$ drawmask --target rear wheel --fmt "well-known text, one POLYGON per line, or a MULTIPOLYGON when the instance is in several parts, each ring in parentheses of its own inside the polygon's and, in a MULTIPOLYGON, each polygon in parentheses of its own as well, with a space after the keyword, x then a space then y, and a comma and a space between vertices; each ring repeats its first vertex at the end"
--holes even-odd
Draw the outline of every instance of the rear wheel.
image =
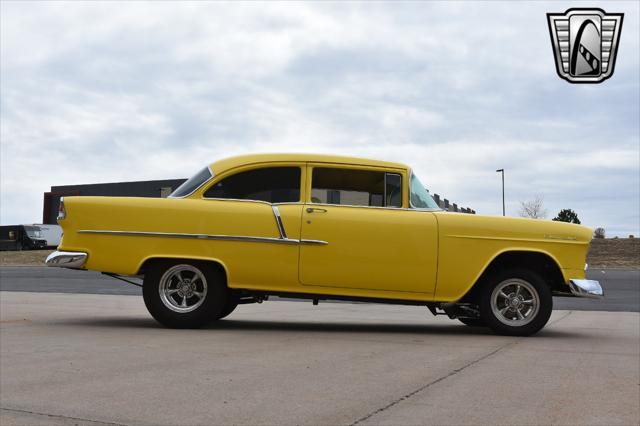
POLYGON ((219 316, 218 316, 213 319, 222 319, 226 317, 232 313, 236 308, 238 306, 238 302, 236 298, 232 297, 230 297, 227 304, 219 316))
POLYGON ((480 292, 479 303, 481 319, 494 331, 499 334, 518 336, 525 336, 533 334, 540 330, 548 321, 552 311, 552 294, 550 288, 539 275, 526 269, 515 268, 498 272, 489 278, 480 292))
POLYGON ((224 313, 230 299, 229 291, 226 285, 224 274, 217 268, 210 264, 202 262, 191 262, 177 261, 175 262, 159 262, 150 267, 144 278, 143 289, 143 296, 147 309, 156 320, 167 327, 176 328, 198 328, 219 317, 224 313))

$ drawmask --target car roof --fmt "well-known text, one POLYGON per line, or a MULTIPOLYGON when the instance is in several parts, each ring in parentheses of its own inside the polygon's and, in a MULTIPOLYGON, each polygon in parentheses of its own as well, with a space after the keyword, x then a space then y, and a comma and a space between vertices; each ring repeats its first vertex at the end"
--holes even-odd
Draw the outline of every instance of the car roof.
POLYGON ((252 154, 236 156, 227 158, 211 163, 210 167, 214 174, 218 174, 236 167, 253 164, 275 162, 301 162, 345 164, 382 167, 400 169, 408 169, 409 167, 401 163, 377 160, 355 157, 320 154, 293 153, 267 153, 263 154, 252 154))

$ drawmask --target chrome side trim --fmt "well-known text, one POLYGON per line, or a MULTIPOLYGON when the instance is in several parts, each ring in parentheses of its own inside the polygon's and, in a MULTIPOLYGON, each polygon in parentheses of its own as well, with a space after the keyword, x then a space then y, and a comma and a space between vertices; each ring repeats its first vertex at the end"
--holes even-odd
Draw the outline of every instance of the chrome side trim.
POLYGON ((54 267, 77 268, 82 267, 85 263, 87 258, 87 254, 82 252, 73 252, 55 251, 46 258, 45 263, 47 266, 54 267))
POLYGON ((594 298, 604 298, 604 292, 599 282, 595 280, 571 279, 569 282, 569 287, 572 294, 579 297, 594 298))
POLYGON ((287 239, 287 236, 283 223, 278 207, 276 205, 272 205, 272 211, 273 211, 276 223, 279 233, 281 239, 287 239))
POLYGON ((267 243, 293 244, 294 245, 302 244, 315 245, 324 245, 329 244, 325 241, 317 240, 301 240, 285 238, 247 236, 225 235, 203 234, 179 233, 157 232, 131 231, 99 230, 79 230, 78 233, 126 236, 157 237, 176 238, 198 239, 209 240, 236 241, 267 243))
POLYGON ((300 244, 313 245, 327 245, 328 243, 327 241, 317 240, 301 239, 300 242, 300 244))
POLYGON ((557 235, 545 234, 544 237, 545 239, 560 240, 573 241, 577 240, 577 237, 573 236, 565 236, 557 235))
POLYGON ((589 243, 585 241, 575 240, 552 240, 541 238, 526 238, 506 237, 502 237, 466 235, 445 235, 446 238, 452 238, 475 239, 487 240, 506 241, 529 242, 551 243, 558 244, 568 244, 585 245, 589 243))

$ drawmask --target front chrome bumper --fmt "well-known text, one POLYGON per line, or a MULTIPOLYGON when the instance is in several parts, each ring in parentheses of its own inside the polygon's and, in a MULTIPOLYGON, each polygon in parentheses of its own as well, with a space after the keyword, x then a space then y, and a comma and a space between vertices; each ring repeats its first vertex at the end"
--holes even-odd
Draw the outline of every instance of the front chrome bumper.
POLYGON ((570 290, 573 295, 578 297, 597 298, 604 298, 604 292, 599 282, 595 280, 576 279, 572 279, 568 281, 570 290))
POLYGON ((47 258, 45 262, 47 266, 55 267, 76 268, 81 268, 85 264, 87 257, 87 253, 77 252, 53 251, 47 258))

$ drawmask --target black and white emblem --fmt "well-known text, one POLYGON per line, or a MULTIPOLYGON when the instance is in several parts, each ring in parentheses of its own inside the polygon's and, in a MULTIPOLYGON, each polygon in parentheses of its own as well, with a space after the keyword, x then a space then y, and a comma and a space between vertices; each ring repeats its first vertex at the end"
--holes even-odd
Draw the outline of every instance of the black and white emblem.
POLYGON ((547 14, 549 28, 558 75, 562 78, 572 83, 599 83, 609 78, 613 73, 624 13, 608 14, 600 9, 573 8, 568 10, 564 14, 552 13, 547 14))

